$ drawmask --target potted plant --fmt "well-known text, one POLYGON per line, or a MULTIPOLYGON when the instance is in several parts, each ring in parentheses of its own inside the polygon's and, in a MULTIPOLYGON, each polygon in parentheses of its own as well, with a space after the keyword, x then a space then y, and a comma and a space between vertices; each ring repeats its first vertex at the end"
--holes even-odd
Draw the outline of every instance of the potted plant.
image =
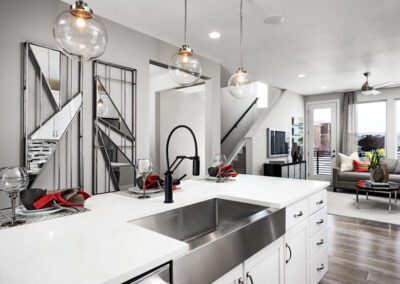
POLYGON ((385 157, 385 151, 383 148, 379 148, 366 153, 365 152, 365 157, 369 158, 370 163, 369 167, 370 171, 370 177, 371 181, 378 182, 384 182, 385 178, 385 169, 381 166, 381 162, 385 157))

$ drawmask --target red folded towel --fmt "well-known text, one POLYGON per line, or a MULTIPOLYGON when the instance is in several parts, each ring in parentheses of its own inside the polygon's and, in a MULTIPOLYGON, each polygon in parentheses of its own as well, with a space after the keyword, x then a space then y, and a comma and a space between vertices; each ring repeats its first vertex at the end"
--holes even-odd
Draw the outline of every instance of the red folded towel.
POLYGON ((223 178, 224 177, 236 177, 238 174, 233 168, 232 164, 230 164, 226 166, 221 168, 220 171, 220 172, 223 178))
POLYGON ((85 203, 81 202, 73 202, 79 200, 87 200, 90 196, 89 194, 79 189, 72 190, 71 188, 66 190, 62 190, 52 194, 48 194, 35 201, 33 205, 36 209, 46 208, 47 207, 51 207, 54 200, 61 206, 72 207, 83 207, 85 203))

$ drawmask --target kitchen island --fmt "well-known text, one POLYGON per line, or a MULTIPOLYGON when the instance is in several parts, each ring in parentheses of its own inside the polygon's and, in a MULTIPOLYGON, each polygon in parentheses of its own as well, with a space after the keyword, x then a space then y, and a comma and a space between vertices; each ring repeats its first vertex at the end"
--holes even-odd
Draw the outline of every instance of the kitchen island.
MULTIPOLYGON (((287 245, 294 240, 294 244, 298 241, 297 236, 304 236, 306 244, 318 241, 325 232, 313 223, 323 222, 326 214, 326 188, 330 183, 307 180, 298 180, 246 175, 239 175, 234 182, 217 183, 203 179, 184 181, 181 186, 182 190, 174 193, 174 204, 163 204, 164 197, 160 196, 144 200, 127 197, 117 194, 105 194, 92 197, 86 203, 89 212, 12 228, 0 230, 0 284, 39 283, 43 284, 50 283, 68 284, 73 283, 85 284, 104 283, 122 283, 184 254, 190 249, 186 243, 157 233, 127 222, 140 218, 214 198, 218 198, 275 208, 286 208, 286 234, 282 240, 287 245)), ((282 277, 284 283, 290 284, 290 275, 297 275, 296 255, 292 247, 290 263, 294 263, 282 277)), ((307 245, 306 254, 310 265, 320 265, 320 253, 325 258, 324 254, 307 245)), ((308 283, 313 283, 313 272, 305 272, 308 283)), ((326 265, 318 271, 326 272, 326 265)))

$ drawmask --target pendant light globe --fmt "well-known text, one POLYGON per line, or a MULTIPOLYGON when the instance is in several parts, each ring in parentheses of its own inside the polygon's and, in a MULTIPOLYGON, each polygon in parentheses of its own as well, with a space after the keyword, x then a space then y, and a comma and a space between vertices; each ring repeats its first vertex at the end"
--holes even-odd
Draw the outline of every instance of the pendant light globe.
POLYGON ((188 86, 193 84, 197 82, 201 77, 202 73, 202 66, 200 61, 193 51, 187 43, 187 0, 184 0, 184 40, 185 44, 180 48, 178 52, 174 54, 171 58, 169 66, 169 73, 171 77, 174 81, 180 85, 184 86, 188 86))
POLYGON ((53 30, 54 37, 57 44, 66 55, 74 59, 88 61, 98 58, 103 54, 107 46, 108 36, 106 28, 100 19, 94 15, 92 9, 89 8, 86 2, 82 1, 77 1, 66 10, 57 16, 53 30))
POLYGON ((230 78, 228 82, 228 88, 229 92, 234 98, 238 99, 242 99, 248 97, 253 94, 254 86, 252 78, 243 67, 243 0, 240 0, 240 42, 239 40, 240 48, 240 62, 241 66, 230 78))
POLYGON ((237 99, 241 99, 249 97, 253 92, 254 88, 254 85, 252 77, 247 73, 245 69, 241 67, 231 76, 228 82, 228 88, 229 92, 233 97, 237 99))
POLYGON ((200 79, 202 72, 202 67, 199 59, 194 53, 192 49, 187 45, 183 45, 177 53, 172 56, 169 66, 169 73, 173 80, 180 85, 185 86, 191 85, 195 83, 200 79))

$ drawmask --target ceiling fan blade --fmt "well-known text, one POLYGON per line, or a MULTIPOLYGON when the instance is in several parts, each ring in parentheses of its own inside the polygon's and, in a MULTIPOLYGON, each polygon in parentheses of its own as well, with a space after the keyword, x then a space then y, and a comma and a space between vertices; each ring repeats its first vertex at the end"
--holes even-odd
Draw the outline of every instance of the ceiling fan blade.
POLYGON ((394 87, 392 86, 396 86, 400 84, 399 82, 392 81, 388 81, 386 82, 380 83, 373 86, 374 89, 389 88, 394 87))
POLYGON ((380 91, 375 89, 370 89, 372 90, 361 91, 361 95, 362 94, 366 96, 373 95, 373 96, 381 94, 381 92, 380 91))

